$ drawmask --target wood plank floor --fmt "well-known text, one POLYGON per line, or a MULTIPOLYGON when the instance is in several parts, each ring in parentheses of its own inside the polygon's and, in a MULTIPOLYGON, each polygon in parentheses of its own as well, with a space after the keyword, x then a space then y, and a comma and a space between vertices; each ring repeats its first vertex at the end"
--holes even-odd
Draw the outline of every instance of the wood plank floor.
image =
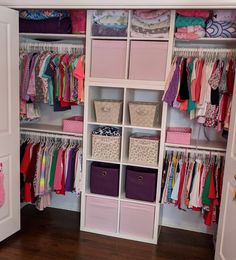
POLYGON ((43 212, 39 212, 32 206, 28 205, 22 209, 22 230, 0 244, 0 260, 19 260, 17 259, 27 260, 69 259, 90 260, 150 260, 158 259, 163 260, 209 260, 214 258, 214 250, 212 242, 212 237, 209 235, 163 227, 162 228, 158 246, 126 240, 114 238, 83 232, 79 232, 79 213, 68 211, 48 208, 43 212))

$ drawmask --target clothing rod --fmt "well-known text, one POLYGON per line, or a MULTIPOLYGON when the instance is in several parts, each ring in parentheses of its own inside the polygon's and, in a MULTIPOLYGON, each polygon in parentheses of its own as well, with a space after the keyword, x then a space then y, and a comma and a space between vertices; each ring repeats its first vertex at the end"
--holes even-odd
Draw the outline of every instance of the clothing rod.
POLYGON ((216 155, 225 156, 225 152, 215 151, 213 151, 205 149, 206 150, 202 149, 201 150, 196 148, 197 149, 193 148, 188 148, 184 149, 186 148, 169 147, 165 147, 165 150, 168 151, 173 151, 187 153, 196 153, 201 154, 216 155))
POLYGON ((191 52, 208 53, 236 53, 236 49, 232 49, 216 48, 174 48, 174 53, 179 52, 181 53, 186 52, 184 53, 189 52, 191 53, 191 52))
POLYGON ((20 130, 20 132, 23 136, 23 134, 28 135, 41 136, 55 138, 68 139, 72 140, 76 140, 80 141, 84 138, 81 136, 72 135, 68 135, 61 133, 63 134, 57 133, 59 134, 50 133, 40 132, 25 130, 20 130))
POLYGON ((84 49, 84 45, 80 44, 73 44, 57 43, 29 43, 23 42, 25 43, 20 43, 20 48, 39 47, 38 48, 42 47, 43 48, 67 48, 84 49))

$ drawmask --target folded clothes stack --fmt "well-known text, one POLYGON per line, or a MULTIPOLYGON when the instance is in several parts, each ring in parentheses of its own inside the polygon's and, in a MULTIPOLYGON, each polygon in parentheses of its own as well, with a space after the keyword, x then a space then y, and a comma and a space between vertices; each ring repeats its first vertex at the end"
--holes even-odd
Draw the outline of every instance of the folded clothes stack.
POLYGON ((236 38, 236 10, 215 10, 214 9, 212 18, 207 21, 206 30, 206 37, 215 38, 236 38))
POLYGON ((92 35, 95 36, 116 36, 125 37, 127 36, 128 18, 128 11, 124 10, 95 10, 93 14, 92 35))
POLYGON ((192 40, 197 39, 204 37, 205 37, 206 29, 205 30, 206 24, 206 20, 209 16, 210 14, 208 10, 177 10, 176 25, 176 27, 175 38, 180 39, 192 40))
POLYGON ((134 10, 133 13, 131 23, 131 36, 134 37, 151 37, 164 38, 168 38, 169 33, 170 21, 170 11, 164 10, 134 10))

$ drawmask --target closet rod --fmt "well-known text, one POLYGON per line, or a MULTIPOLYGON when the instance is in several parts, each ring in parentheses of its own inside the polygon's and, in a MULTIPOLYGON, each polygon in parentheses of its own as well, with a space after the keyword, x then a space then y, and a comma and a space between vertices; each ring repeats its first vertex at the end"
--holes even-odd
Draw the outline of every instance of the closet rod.
POLYGON ((225 152, 221 152, 208 150, 206 149, 204 150, 200 149, 202 150, 195 148, 197 149, 191 148, 179 148, 169 147, 165 147, 165 150, 168 151, 173 151, 187 153, 192 153, 203 154, 214 155, 225 156, 225 152))
POLYGON ((174 53, 178 52, 182 53, 186 52, 185 53, 199 52, 200 53, 227 53, 225 54, 230 53, 236 53, 236 48, 232 49, 218 48, 174 48, 174 53))
POLYGON ((74 140, 78 140, 78 141, 83 139, 83 137, 81 136, 71 135, 67 135, 62 133, 60 134, 61 133, 56 134, 52 133, 39 132, 26 130, 20 130, 20 132, 23 136, 24 134, 26 135, 30 135, 39 136, 55 138, 67 139, 74 140))

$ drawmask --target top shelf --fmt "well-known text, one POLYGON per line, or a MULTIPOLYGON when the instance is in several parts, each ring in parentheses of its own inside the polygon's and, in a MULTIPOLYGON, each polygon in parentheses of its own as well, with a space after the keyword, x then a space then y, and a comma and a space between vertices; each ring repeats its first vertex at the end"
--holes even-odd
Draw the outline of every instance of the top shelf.
POLYGON ((29 123, 27 124, 21 124, 20 129, 26 131, 38 132, 45 133, 49 133, 62 135, 66 135, 82 137, 83 135, 83 134, 67 132, 64 132, 62 126, 53 125, 41 124, 29 123))
POLYGON ((207 47, 210 45, 214 45, 214 49, 216 47, 221 47, 226 46, 231 47, 229 46, 235 47, 236 39, 236 38, 202 38, 194 40, 190 40, 178 39, 175 38, 175 47, 202 47, 207 47), (200 45, 202 46, 199 46, 200 45))
POLYGON ((86 38, 86 34, 55 34, 37 33, 20 33, 20 36, 32 39, 41 39, 58 40, 64 40, 73 39, 71 40, 80 39, 84 39, 86 38))

